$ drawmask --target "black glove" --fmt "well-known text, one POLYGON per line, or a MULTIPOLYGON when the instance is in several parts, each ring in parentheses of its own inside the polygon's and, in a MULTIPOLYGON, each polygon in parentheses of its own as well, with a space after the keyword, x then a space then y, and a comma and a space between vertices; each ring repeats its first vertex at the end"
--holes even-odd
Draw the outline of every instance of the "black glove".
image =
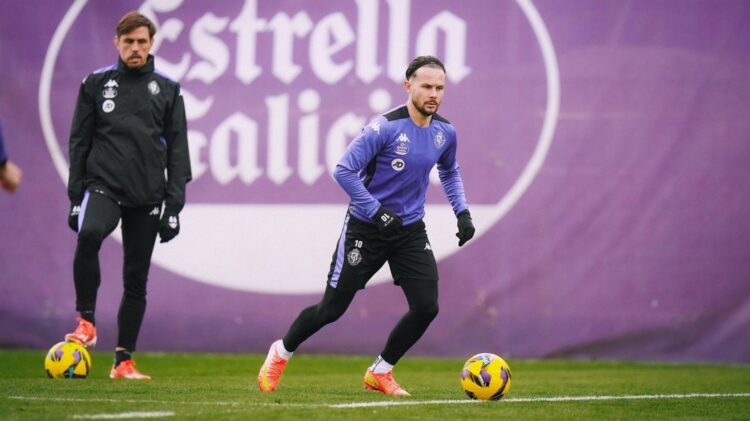
POLYGON ((71 202, 70 209, 68 216, 68 225, 74 232, 78 233, 78 220, 81 209, 81 202, 71 202))
POLYGON ((402 224, 402 219, 397 215, 381 206, 376 213, 374 218, 380 232, 383 233, 390 233, 394 231, 399 228, 402 224))
POLYGON ((462 211, 457 215, 457 219, 458 233, 455 233, 459 240, 459 247, 464 245, 468 241, 473 238, 475 231, 470 213, 468 209, 462 211))
POLYGON ((179 218, 178 213, 168 209, 165 209, 160 222, 159 235, 161 239, 160 242, 165 243, 169 241, 178 235, 180 229, 179 218))

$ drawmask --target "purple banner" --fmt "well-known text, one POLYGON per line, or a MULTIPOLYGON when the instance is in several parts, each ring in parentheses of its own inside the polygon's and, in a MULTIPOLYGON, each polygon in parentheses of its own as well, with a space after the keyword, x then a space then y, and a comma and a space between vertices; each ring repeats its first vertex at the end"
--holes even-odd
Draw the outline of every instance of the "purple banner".
MULTIPOLYGON (((0 294, 0 345, 8 347, 48 347, 74 326, 73 256, 76 236, 67 228, 67 145, 76 93, 83 76, 118 59, 112 40, 116 21, 129 10, 140 10, 158 25, 154 50, 157 68, 181 83, 185 100, 194 180, 188 186, 180 236, 168 244, 157 244, 149 279, 148 307, 138 349, 264 352, 272 341, 282 336, 298 312, 319 298, 349 200, 330 175, 347 144, 371 118, 406 101, 402 83, 406 64, 417 54, 441 56, 447 68, 447 91, 440 112, 458 129, 458 158, 478 236, 459 250, 455 219, 435 175, 428 195, 426 224, 440 270, 440 315, 410 354, 452 356, 491 352, 510 357, 574 357, 750 362, 750 180, 750 123, 745 115, 750 104, 750 36, 745 20, 750 18, 750 4, 743 0, 635 1, 476 0, 460 2, 446 0, 224 1, 162 0, 109 2, 32 0, 5 4, 0 20, 0 50, 6 74, 0 81, 0 118, 10 159, 25 171, 19 191, 0 195, 0 294)), ((387 267, 376 275, 342 318, 304 343, 300 352, 377 354, 407 306, 401 290, 392 285, 387 267)), ((122 250, 118 229, 101 248, 102 281, 96 314, 100 348, 114 348, 117 313, 122 289, 122 250)))

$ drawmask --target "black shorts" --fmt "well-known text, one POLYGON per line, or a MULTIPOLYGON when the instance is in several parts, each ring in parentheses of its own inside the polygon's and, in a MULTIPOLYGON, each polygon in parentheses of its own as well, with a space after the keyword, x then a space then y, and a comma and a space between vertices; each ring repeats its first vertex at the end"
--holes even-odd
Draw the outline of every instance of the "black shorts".
POLYGON ((420 221, 401 227, 387 237, 380 233, 376 225, 361 221, 347 213, 342 232, 333 255, 327 282, 331 287, 344 291, 355 291, 364 288, 369 279, 387 262, 396 285, 405 280, 438 280, 437 265, 427 235, 424 222, 420 221))

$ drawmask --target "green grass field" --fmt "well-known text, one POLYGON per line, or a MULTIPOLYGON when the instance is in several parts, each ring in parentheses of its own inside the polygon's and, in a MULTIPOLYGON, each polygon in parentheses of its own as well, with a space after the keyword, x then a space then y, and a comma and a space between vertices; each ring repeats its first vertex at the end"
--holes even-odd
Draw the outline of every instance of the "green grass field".
POLYGON ((298 355, 290 362, 277 392, 268 395, 259 393, 254 380, 264 355, 226 354, 138 353, 138 368, 154 377, 152 381, 110 380, 108 376, 112 354, 104 351, 92 352, 93 368, 88 379, 68 380, 48 380, 43 368, 44 350, 0 350, 3 374, 0 379, 0 419, 121 419, 133 417, 177 419, 285 419, 296 420, 363 419, 367 420, 452 419, 556 419, 623 419, 661 420, 672 419, 750 419, 750 365, 733 365, 507 359, 513 374, 512 390, 498 402, 480 402, 468 400, 459 386, 459 376, 464 360, 405 357, 394 372, 394 376, 414 397, 397 399, 364 390, 361 383, 365 368, 371 363, 371 357, 298 355))

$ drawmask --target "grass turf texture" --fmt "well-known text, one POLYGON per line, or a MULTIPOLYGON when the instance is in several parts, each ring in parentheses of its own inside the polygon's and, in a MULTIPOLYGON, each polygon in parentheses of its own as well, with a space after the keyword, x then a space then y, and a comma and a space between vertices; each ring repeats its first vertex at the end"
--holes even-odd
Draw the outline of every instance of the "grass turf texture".
POLYGON ((277 392, 263 395, 257 390, 256 375, 265 355, 233 354, 137 353, 138 368, 153 377, 152 381, 110 380, 108 376, 113 354, 103 351, 92 352, 93 368, 87 380, 48 380, 43 368, 44 350, 0 350, 3 374, 0 378, 0 419, 85 419, 137 412, 176 419, 298 419, 313 420, 346 419, 398 420, 405 419, 576 419, 730 419, 745 420, 750 418, 750 365, 735 365, 542 360, 508 360, 513 376, 512 390, 499 402, 470 401, 459 386, 459 377, 464 360, 405 357, 394 372, 394 376, 414 397, 397 399, 364 390, 361 379, 372 357, 297 355, 289 364, 277 392), (383 406, 333 407, 338 404, 365 404, 388 404, 383 406), (735 394, 740 396, 703 396, 707 394, 735 394), (557 397, 582 399, 556 401, 557 397))

